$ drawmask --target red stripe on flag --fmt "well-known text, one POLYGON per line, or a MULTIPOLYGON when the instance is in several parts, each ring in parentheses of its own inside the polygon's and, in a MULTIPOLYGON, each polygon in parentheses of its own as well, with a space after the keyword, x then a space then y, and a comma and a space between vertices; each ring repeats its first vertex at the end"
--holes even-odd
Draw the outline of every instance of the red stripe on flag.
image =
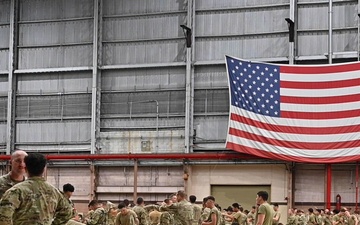
POLYGON ((333 158, 329 157, 317 158, 303 157, 287 155, 265 151, 260 149, 244 146, 240 144, 229 142, 226 143, 226 148, 229 149, 234 150, 238 152, 253 155, 264 158, 272 159, 276 159, 280 160, 287 161, 310 163, 338 163, 354 161, 359 161, 360 159, 360 155, 350 156, 333 157, 333 158))
POLYGON ((355 94, 351 95, 336 96, 322 97, 302 97, 284 96, 280 96, 280 102, 283 103, 302 104, 332 104, 339 103, 356 102, 360 101, 360 94, 355 94))
POLYGON ((337 119, 345 118, 358 117, 360 116, 360 112, 359 108, 354 110, 337 111, 333 112, 301 112, 285 111, 281 111, 280 117, 283 118, 292 118, 301 119, 318 120, 337 119))
POLYGON ((328 81, 322 82, 318 81, 316 82, 312 82, 288 81, 281 80, 280 84, 281 88, 301 89, 322 89, 339 88, 350 87, 359 86, 360 84, 360 78, 356 78, 356 79, 343 80, 333 81, 328 81))
POLYGON ((360 125, 356 124, 356 125, 343 126, 333 127, 301 127, 291 126, 275 125, 267 123, 265 123, 255 120, 239 115, 232 113, 231 112, 230 120, 236 121, 245 124, 258 128, 279 133, 303 134, 308 134, 321 135, 332 134, 351 133, 360 132, 360 125))
POLYGON ((353 71, 360 70, 360 63, 356 62, 358 63, 353 63, 337 65, 335 64, 331 65, 315 66, 289 66, 281 65, 280 68, 280 72, 283 73, 304 74, 312 75, 313 74, 324 74, 335 73, 348 72, 353 71))
POLYGON ((254 141, 255 141, 274 146, 288 148, 294 148, 308 150, 325 150, 332 149, 334 150, 344 148, 352 148, 359 147, 360 145, 360 140, 351 141, 333 142, 323 142, 319 143, 311 142, 301 142, 291 141, 279 140, 262 136, 233 128, 229 128, 229 134, 239 137, 254 141))

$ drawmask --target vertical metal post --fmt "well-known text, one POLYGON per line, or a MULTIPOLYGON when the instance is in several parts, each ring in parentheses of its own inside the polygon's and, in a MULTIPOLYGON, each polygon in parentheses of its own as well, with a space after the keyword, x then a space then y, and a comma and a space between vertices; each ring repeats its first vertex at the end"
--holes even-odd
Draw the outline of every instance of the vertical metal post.
POLYGON ((6 149, 6 154, 11 154, 11 151, 14 150, 15 136, 15 126, 16 128, 15 119, 15 98, 16 84, 17 80, 14 72, 17 67, 17 47, 18 37, 17 39, 18 33, 18 17, 19 9, 18 11, 19 1, 17 0, 11 0, 10 5, 10 22, 9 35, 9 53, 8 76, 8 85, 7 108, 7 126, 6 149))
POLYGON ((94 154, 97 148, 97 140, 99 135, 100 119, 100 89, 99 91, 101 80, 101 71, 98 69, 99 65, 99 59, 102 59, 99 56, 99 47, 101 50, 101 42, 98 41, 101 40, 101 27, 102 13, 101 0, 94 0, 94 20, 93 25, 94 23, 93 38, 93 58, 92 81, 92 90, 91 113, 91 154, 94 154))
MULTIPOLYGON (((187 31, 186 36, 187 41, 186 58, 186 95, 185 118, 185 153, 189 153, 192 152, 193 138, 192 140, 193 128, 193 95, 194 89, 193 84, 192 61, 192 40, 193 36, 192 34, 193 30, 192 29, 190 35, 188 32, 190 31, 187 31), (189 37, 191 41, 189 46, 189 37), (187 36, 191 35, 191 37, 187 36)), ((192 25, 193 15, 193 0, 189 0, 188 3, 187 20, 189 25, 192 25)))
POLYGON ((138 160, 136 159, 134 159, 134 188, 133 197, 133 201, 136 202, 137 198, 137 193, 138 181, 137 183, 138 179, 137 181, 138 173, 138 160))
POLYGON ((294 23, 290 24, 289 25, 289 32, 290 37, 289 38, 289 64, 294 64, 295 56, 295 42, 294 38, 295 34, 295 16, 296 0, 290 0, 290 20, 294 23))
POLYGON ((332 64, 333 53, 332 44, 332 23, 333 9, 332 0, 329 0, 329 4, 328 21, 328 30, 329 28, 328 37, 328 60, 329 64, 332 64))
POLYGON ((355 189, 356 193, 355 194, 355 211, 359 210, 358 209, 358 205, 359 189, 359 163, 357 160, 356 165, 356 170, 355 175, 356 173, 355 189))
POLYGON ((330 164, 326 164, 326 188, 325 186, 326 193, 326 203, 325 208, 329 208, 330 210, 331 204, 331 195, 332 173, 332 165, 330 164))

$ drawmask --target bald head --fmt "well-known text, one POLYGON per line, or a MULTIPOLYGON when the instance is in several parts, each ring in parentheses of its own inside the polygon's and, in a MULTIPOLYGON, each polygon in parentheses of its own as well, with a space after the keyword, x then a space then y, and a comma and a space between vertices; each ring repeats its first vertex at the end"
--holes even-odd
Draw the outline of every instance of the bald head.
POLYGON ((24 159, 28 154, 25 151, 19 150, 16 151, 12 153, 10 161, 11 165, 11 175, 12 179, 16 180, 23 179, 25 173, 26 173, 25 169, 26 167, 24 159))

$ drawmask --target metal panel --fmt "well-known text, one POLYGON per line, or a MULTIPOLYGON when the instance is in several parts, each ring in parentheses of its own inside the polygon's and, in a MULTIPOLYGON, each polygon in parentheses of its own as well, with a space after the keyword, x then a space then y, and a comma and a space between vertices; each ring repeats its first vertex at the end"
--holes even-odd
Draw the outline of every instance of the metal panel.
MULTIPOLYGON (((303 3, 298 6, 298 47, 297 51, 299 56, 324 56, 328 51, 328 4, 325 2, 311 3, 303 3)), ((335 1, 333 7, 333 53, 342 52, 357 51, 357 21, 358 19, 356 9, 356 2, 352 1, 335 1)))
POLYGON ((210 65, 206 66, 197 66, 195 69, 195 89, 208 88, 227 88, 228 86, 228 82, 226 70, 225 65, 210 65))
POLYGON ((101 136, 100 145, 103 153, 108 153, 122 154, 131 153, 179 153, 183 152, 184 146, 184 130, 156 131, 143 131, 129 131, 107 132, 101 132, 101 136), (150 149, 146 152, 142 147, 142 142, 149 141, 150 149))
MULTIPOLYGON (((0 121, 6 121, 7 119, 7 96, 1 96, 0 99, 0 121)), ((6 129, 4 132, 6 133, 6 129)), ((1 139, 1 134, 0 137, 1 139)))
POLYGON ((120 117, 116 118, 115 116, 107 118, 106 117, 101 120, 101 128, 103 132, 108 131, 112 131, 117 132, 115 131, 134 130, 150 130, 148 129, 155 130, 157 126, 159 130, 160 129, 165 129, 169 130, 184 129, 184 117, 180 117, 176 116, 172 117, 171 116, 167 117, 160 117, 157 123, 155 116, 146 118, 136 118, 132 117, 131 120, 127 117, 122 118, 120 117))
MULTIPOLYGON (((4 148, 6 147, 1 145, 6 143, 6 130, 7 132, 6 126, 6 122, 0 122, 0 149, 2 150, 6 149, 4 148)), ((1 115, 0 119, 4 118, 1 115)), ((2 112, 3 110, 4 109, 0 109, 2 112)), ((2 113, 1 111, 0 113, 2 113)))
POLYGON ((104 24, 104 30, 107 30, 104 33, 104 41, 119 40, 142 40, 147 39, 170 38, 174 38, 183 37, 183 33, 179 26, 179 25, 184 23, 186 20, 186 13, 174 13, 167 15, 157 15, 126 17, 115 18, 111 18, 105 19, 104 24))
POLYGON ((229 98, 228 100, 229 92, 227 88, 226 89, 214 90, 210 89, 202 90, 195 90, 194 97, 195 100, 194 107, 195 114, 203 113, 206 115, 209 113, 228 113, 229 111, 229 98))
POLYGON ((256 38, 251 39, 233 38, 217 38, 219 39, 211 38, 199 38, 196 44, 196 48, 197 56, 196 61, 224 60, 224 55, 231 55, 240 57, 245 59, 264 58, 270 58, 283 57, 288 55, 288 37, 284 35, 275 36, 273 35, 256 35, 256 38))
POLYGON ((24 143, 28 142, 31 143, 44 143, 49 142, 54 143, 79 142, 85 142, 90 140, 90 120, 80 120, 76 121, 56 121, 32 122, 17 122, 16 127, 17 132, 16 137, 16 143, 24 143))
POLYGON ((158 103, 159 107, 158 112, 163 115, 173 114, 177 114, 184 115, 185 91, 164 91, 162 92, 145 92, 123 93, 115 93, 111 94, 105 93, 102 94, 102 115, 111 114, 120 114, 128 116, 131 118, 132 116, 139 115, 150 114, 155 115, 157 111, 155 101, 158 103))
POLYGON ((136 0, 127 1, 111 0, 104 0, 103 6, 104 10, 104 15, 117 15, 136 14, 140 14, 162 12, 168 12, 180 10, 186 10, 186 1, 172 0, 162 1, 164 0, 154 0, 150 1, 136 0))
POLYGON ((18 75, 18 94, 39 94, 60 93, 64 94, 69 93, 80 93, 78 92, 87 93, 91 93, 91 85, 92 85, 90 72, 69 72, 65 73, 54 73, 36 74, 28 75, 29 74, 22 75, 18 75))
POLYGON ((61 67, 92 66, 92 46, 69 46, 67 47, 53 47, 29 49, 19 49, 19 69, 31 69, 40 68, 61 67))
MULTIPOLYGON (((215 116, 199 117, 195 117, 194 120, 194 128, 196 131, 195 141, 193 142, 200 143, 204 143, 214 141, 220 141, 224 142, 228 129, 227 124, 228 126, 228 117, 227 115, 225 116, 215 116)), ((222 146, 225 147, 225 145, 222 146)))
POLYGON ((20 47, 25 46, 41 46, 55 44, 64 44, 87 43, 91 43, 92 39, 92 35, 93 25, 92 20, 82 20, 78 21, 53 22, 45 23, 40 23, 20 24, 20 30, 19 43, 20 47))
POLYGON ((148 90, 157 90, 166 89, 181 88, 185 88, 185 68, 178 67, 176 68, 154 68, 142 69, 122 70, 118 70, 104 71, 102 78, 102 91, 125 91, 148 90))
POLYGON ((21 4, 21 16, 20 20, 23 21, 46 20, 54 19, 71 18, 84 17, 88 17, 93 15, 93 2, 88 0, 75 0, 77 1, 69 0, 22 0, 20 6, 21 4))
POLYGON ((1 0, 0 3, 0 9, 2 9, 0 15, 0 24, 7 23, 9 23, 10 17, 10 0, 1 0))
POLYGON ((0 50, 0 71, 4 70, 8 70, 9 62, 9 53, 8 55, 9 51, 7 50, 0 50))
POLYGON ((91 113, 91 94, 67 95, 58 94, 60 95, 46 96, 18 96, 16 103, 16 118, 24 120, 33 119, 60 119, 76 117, 90 117, 91 113))
POLYGON ((289 3, 289 0, 258 0, 254 1, 250 0, 243 1, 225 0, 217 1, 219 0, 196 0, 196 5, 198 9, 205 9, 220 8, 241 7, 262 6, 269 6, 279 4, 284 4, 289 3))
POLYGON ((103 49, 103 65, 136 64, 148 63, 171 62, 177 62, 184 61, 185 57, 185 42, 181 39, 177 39, 173 40, 166 40, 158 41, 140 42, 118 43, 105 43, 103 49))
MULTIPOLYGON (((8 25, 0 25, 0 49, 10 48, 9 47, 9 30, 10 26, 8 25)), ((5 50, 0 50, 0 51, 4 51, 5 50)))

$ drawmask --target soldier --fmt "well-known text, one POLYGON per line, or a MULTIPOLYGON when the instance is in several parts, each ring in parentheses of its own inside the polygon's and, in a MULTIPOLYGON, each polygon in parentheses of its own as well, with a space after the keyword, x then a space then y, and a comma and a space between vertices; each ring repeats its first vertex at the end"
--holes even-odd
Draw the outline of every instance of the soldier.
POLYGON ((279 210, 279 205, 276 203, 273 204, 273 209, 275 213, 274 216, 273 221, 273 225, 277 225, 278 224, 280 220, 281 214, 279 210))
POLYGON ((115 225, 138 225, 139 223, 139 221, 135 212, 127 207, 125 204, 126 203, 121 203, 118 205, 118 209, 121 211, 117 214, 115 221, 115 225))
POLYGON ((107 224, 110 225, 114 225, 115 223, 115 219, 118 212, 117 208, 115 204, 109 201, 107 201, 106 206, 107 218, 108 216, 107 220, 107 224))
POLYGON ((26 174, 25 168, 25 164, 24 159, 27 154, 25 151, 17 150, 11 156, 10 162, 11 166, 11 171, 7 174, 0 177, 0 199, 5 192, 7 190, 16 184, 21 182, 25 180, 25 172, 26 174))
POLYGON ((182 225, 191 225, 193 220, 193 209, 191 203, 189 203, 186 199, 186 193, 183 191, 178 191, 176 196, 177 202, 170 205, 162 204, 164 205, 160 206, 160 211, 168 211, 173 213, 174 214, 174 218, 175 224, 182 225))
POLYGON ((207 220, 210 214, 210 210, 211 212, 210 208, 206 207, 207 197, 203 198, 203 203, 201 218, 201 222, 207 220))
MULTIPOLYGON (((174 218, 172 214, 169 213, 171 212, 164 211, 162 212, 161 213, 160 218, 159 225, 174 225, 174 218)), ((167 205, 169 206, 173 204, 171 203, 173 203, 171 199, 165 199, 163 203, 163 205, 167 205)), ((160 211, 160 208, 159 209, 160 211)))
POLYGON ((70 199, 75 189, 74 186, 69 183, 63 185, 63 193, 64 197, 68 200, 69 204, 72 206, 73 212, 73 217, 75 217, 76 213, 76 208, 75 210, 74 203, 70 200, 72 199, 70 199))
POLYGON ((252 208, 248 214, 247 215, 247 224, 249 225, 253 225, 253 224, 255 220, 256 206, 252 206, 252 208))
POLYGON ((107 225, 107 216, 105 210, 96 200, 91 200, 88 206, 90 210, 93 210, 93 212, 90 217, 85 219, 87 225, 107 225))
POLYGON ((256 200, 256 204, 259 205, 259 206, 257 210, 255 221, 255 225, 272 225, 274 215, 274 211, 273 209, 267 201, 268 199, 268 193, 265 191, 259 191, 257 194, 256 200))
POLYGON ((189 196, 190 203, 192 204, 194 216, 193 215, 193 220, 192 224, 195 225, 199 225, 201 221, 201 214, 202 208, 198 205, 196 203, 196 199, 197 199, 195 195, 190 195, 192 196, 189 196))
POLYGON ((149 223, 148 214, 144 208, 145 203, 142 197, 138 197, 136 201, 136 206, 132 209, 137 215, 137 217, 139 221, 139 225, 149 225, 149 223))
POLYGON ((10 224, 15 225, 28 225, 31 220, 31 224, 56 225, 64 224, 70 220, 72 216, 72 208, 67 200, 59 190, 47 182, 45 180, 42 176, 44 172, 47 163, 45 156, 39 153, 31 153, 24 158, 28 179, 14 186, 6 191, 0 202, 0 225, 6 225, 10 224))
POLYGON ((209 196, 207 197, 206 198, 206 204, 205 202, 206 207, 210 209, 210 212, 208 217, 204 222, 203 220, 202 225, 220 225, 221 223, 221 216, 222 216, 218 209, 215 206, 215 199, 213 196, 209 196))

